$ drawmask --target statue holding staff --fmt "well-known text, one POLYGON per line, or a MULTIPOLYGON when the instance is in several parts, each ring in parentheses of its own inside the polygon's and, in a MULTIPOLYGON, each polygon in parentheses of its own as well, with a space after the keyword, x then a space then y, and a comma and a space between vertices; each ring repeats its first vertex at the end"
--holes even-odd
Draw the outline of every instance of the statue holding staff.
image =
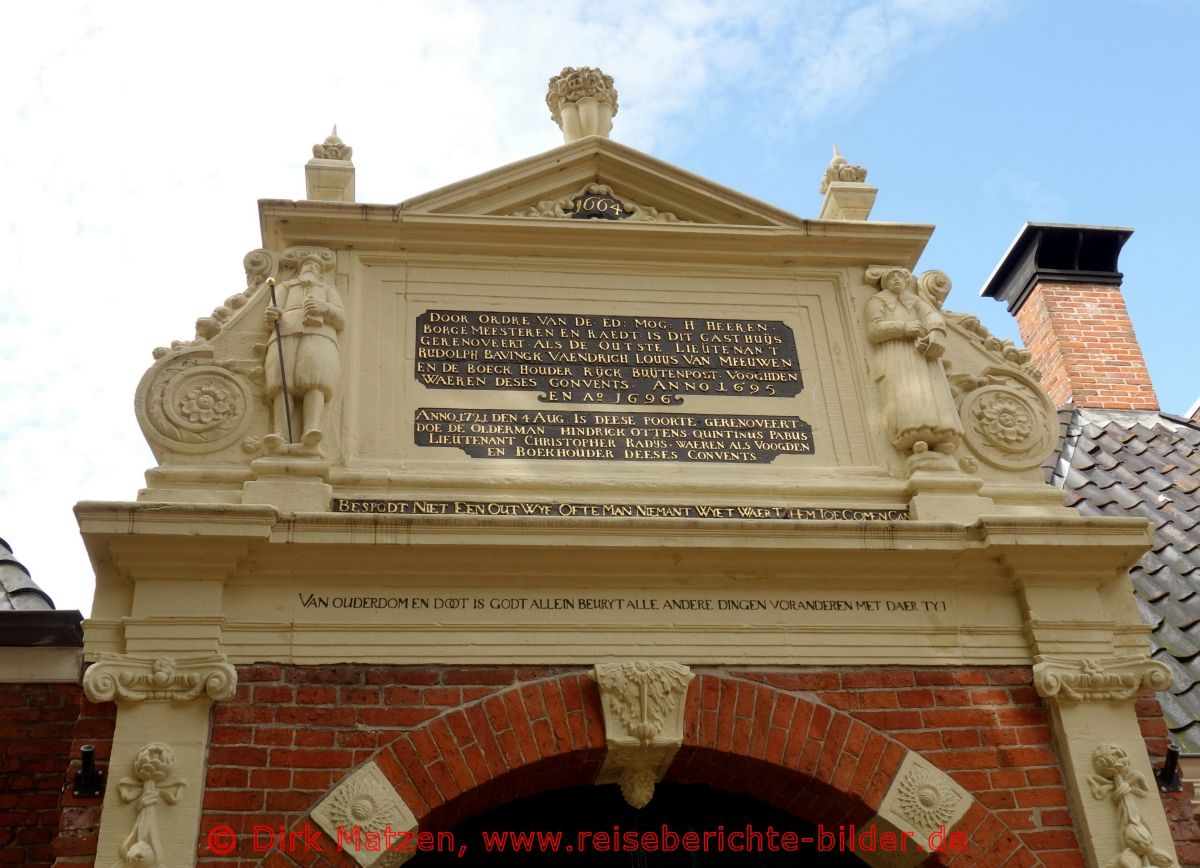
POLYGON ((283 263, 296 268, 295 276, 277 286, 276 304, 267 306, 264 317, 267 327, 271 330, 265 357, 266 393, 273 410, 273 433, 264 438, 268 451, 314 454, 323 438, 323 414, 340 381, 339 333, 345 328, 345 312, 338 292, 325 273, 333 268, 335 256, 328 248, 290 248, 284 255, 283 263), (293 442, 292 419, 299 420, 299 448, 288 448, 293 442))

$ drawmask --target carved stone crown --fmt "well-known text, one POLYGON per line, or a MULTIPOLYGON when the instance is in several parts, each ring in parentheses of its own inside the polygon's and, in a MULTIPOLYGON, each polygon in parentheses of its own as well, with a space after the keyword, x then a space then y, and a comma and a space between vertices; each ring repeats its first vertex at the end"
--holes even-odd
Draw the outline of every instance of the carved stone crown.
POLYGON ((867 175, 867 169, 862 166, 849 163, 840 153, 836 145, 833 147, 833 158, 823 174, 819 189, 820 194, 827 193, 832 182, 865 183, 867 175))
POLYGON ((618 93, 614 85, 614 79, 597 68, 584 66, 578 68, 566 67, 556 76, 550 78, 546 98, 546 102, 551 112, 552 119, 558 124, 562 124, 561 107, 566 103, 574 103, 585 97, 592 97, 598 102, 610 104, 611 108, 611 115, 616 116, 618 109, 618 93))
POLYGON ((612 77, 595 68, 587 67, 565 67, 559 75, 550 79, 546 102, 551 112, 551 117, 562 130, 567 143, 592 135, 607 137, 611 129, 612 119, 618 111, 617 93, 612 77))
POLYGON ((313 146, 313 152, 314 158, 344 161, 350 161, 354 150, 337 136, 337 128, 335 124, 331 133, 323 142, 313 146))

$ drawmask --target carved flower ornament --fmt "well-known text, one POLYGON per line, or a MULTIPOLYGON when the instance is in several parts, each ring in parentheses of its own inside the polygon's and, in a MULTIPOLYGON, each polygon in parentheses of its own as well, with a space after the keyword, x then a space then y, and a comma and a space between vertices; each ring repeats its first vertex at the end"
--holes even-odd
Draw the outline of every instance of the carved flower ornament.
POLYGON ((1033 427, 1033 421, 1023 405, 1013 398, 1005 395, 997 395, 991 400, 980 405, 975 412, 985 433, 995 441, 1011 445, 1020 443, 1027 439, 1033 427))
POLYGON ((152 781, 158 784, 163 783, 169 776, 175 760, 173 752, 168 746, 162 743, 151 743, 143 748, 138 754, 135 760, 134 769, 136 777, 142 781, 152 781))
POLYGON ((941 789, 918 768, 913 767, 901 783, 899 791, 899 811, 915 825, 921 828, 936 828, 939 823, 946 823, 953 815, 960 796, 951 791, 941 789))
POLYGON ((400 817, 387 793, 369 778, 349 779, 344 786, 335 791, 331 797, 330 816, 337 827, 345 829, 359 828, 365 831, 380 831, 389 826, 399 826, 400 817))
POLYGON ((215 381, 210 380, 202 383, 193 388, 180 399, 180 413, 193 423, 209 423, 226 418, 234 412, 234 403, 228 391, 215 381))

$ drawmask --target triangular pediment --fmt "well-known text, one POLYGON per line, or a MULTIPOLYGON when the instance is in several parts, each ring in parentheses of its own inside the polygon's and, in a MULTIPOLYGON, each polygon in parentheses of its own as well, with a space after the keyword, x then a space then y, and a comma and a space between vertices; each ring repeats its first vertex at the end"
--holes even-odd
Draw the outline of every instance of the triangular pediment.
POLYGON ((400 206, 403 212, 471 216, 506 216, 539 219, 563 219, 563 203, 590 190, 605 190, 632 209, 635 220, 644 221, 771 227, 800 225, 802 218, 688 172, 609 139, 593 136, 449 185, 406 201, 400 206))

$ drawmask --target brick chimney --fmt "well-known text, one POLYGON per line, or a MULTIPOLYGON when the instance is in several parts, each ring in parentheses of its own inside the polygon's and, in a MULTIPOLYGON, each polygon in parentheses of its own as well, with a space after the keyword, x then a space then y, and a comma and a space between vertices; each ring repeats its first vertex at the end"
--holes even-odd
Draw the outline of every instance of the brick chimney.
POLYGON ((1089 409, 1156 410, 1160 407, 1121 292, 1122 274, 1116 269, 1120 250, 1133 231, 1125 228, 1029 223, 1024 226, 980 293, 1007 303, 1009 312, 1016 317, 1022 339, 1043 376, 1042 384, 1055 405, 1089 409))

